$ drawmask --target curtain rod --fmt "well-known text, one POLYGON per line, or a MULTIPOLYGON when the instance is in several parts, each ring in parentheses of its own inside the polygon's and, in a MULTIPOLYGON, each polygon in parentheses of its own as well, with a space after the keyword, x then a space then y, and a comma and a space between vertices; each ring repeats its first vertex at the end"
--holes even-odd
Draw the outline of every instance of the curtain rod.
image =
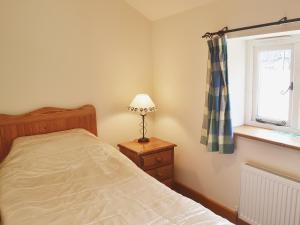
POLYGON ((227 33, 235 32, 245 30, 253 29, 258 28, 271 26, 285 24, 287 23, 300 22, 300 18, 288 19, 286 18, 288 17, 284 17, 278 21, 274 22, 272 22, 261 24, 251 26, 247 26, 233 29, 228 29, 228 27, 227 26, 220 30, 216 32, 207 32, 201 37, 204 38, 211 38, 215 35, 217 35, 221 36, 227 33))

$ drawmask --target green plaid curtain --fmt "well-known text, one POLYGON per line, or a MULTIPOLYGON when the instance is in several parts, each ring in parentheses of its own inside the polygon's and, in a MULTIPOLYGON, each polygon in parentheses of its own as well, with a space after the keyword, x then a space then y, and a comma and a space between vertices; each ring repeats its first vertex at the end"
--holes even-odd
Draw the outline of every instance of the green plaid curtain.
POLYGON ((207 81, 206 92, 205 109, 202 128, 201 143, 207 146, 208 151, 225 153, 226 154, 233 153, 234 149, 232 127, 230 112, 230 105, 228 89, 228 79, 227 56, 227 46, 225 36, 220 37, 214 37, 208 41, 209 53, 208 62, 207 81))

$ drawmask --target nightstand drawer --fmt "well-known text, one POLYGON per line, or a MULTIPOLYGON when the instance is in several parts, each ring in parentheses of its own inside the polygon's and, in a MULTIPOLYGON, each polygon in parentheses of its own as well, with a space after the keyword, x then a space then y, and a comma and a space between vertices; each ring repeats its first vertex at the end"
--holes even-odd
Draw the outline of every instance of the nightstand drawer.
POLYGON ((143 169, 148 170, 146 169, 151 169, 162 166, 163 165, 171 164, 172 163, 173 155, 173 151, 171 148, 170 150, 157 153, 150 154, 142 156, 142 161, 143 169))
POLYGON ((162 181, 173 177, 173 166, 171 165, 167 166, 161 167, 158 168, 146 171, 148 174, 160 181, 162 181))
POLYGON ((151 176, 155 178, 162 183, 172 188, 173 184, 174 164, 174 148, 176 145, 172 143, 164 141, 160 139, 152 137, 149 141, 150 142, 140 143, 136 140, 127 142, 126 143, 118 144, 118 146, 121 152, 134 162, 137 166, 143 170, 151 176))

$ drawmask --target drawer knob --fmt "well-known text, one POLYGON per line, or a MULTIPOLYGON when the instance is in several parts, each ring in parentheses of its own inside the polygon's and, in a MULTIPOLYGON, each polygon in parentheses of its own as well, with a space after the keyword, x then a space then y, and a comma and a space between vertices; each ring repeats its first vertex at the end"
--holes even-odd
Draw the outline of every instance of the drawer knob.
POLYGON ((156 160, 158 163, 162 162, 162 158, 161 157, 157 157, 156 160))

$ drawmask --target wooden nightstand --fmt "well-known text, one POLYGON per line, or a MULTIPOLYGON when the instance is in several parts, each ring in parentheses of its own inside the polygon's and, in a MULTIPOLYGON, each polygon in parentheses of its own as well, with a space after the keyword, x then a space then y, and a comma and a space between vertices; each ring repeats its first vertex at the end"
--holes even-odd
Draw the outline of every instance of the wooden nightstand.
POLYGON ((145 143, 138 143, 137 140, 120 144, 118 144, 120 151, 135 163, 139 167, 147 173, 166 185, 172 188, 173 186, 173 179, 174 157, 174 150, 175 144, 164 141, 157 138, 152 137, 149 142, 145 143))

